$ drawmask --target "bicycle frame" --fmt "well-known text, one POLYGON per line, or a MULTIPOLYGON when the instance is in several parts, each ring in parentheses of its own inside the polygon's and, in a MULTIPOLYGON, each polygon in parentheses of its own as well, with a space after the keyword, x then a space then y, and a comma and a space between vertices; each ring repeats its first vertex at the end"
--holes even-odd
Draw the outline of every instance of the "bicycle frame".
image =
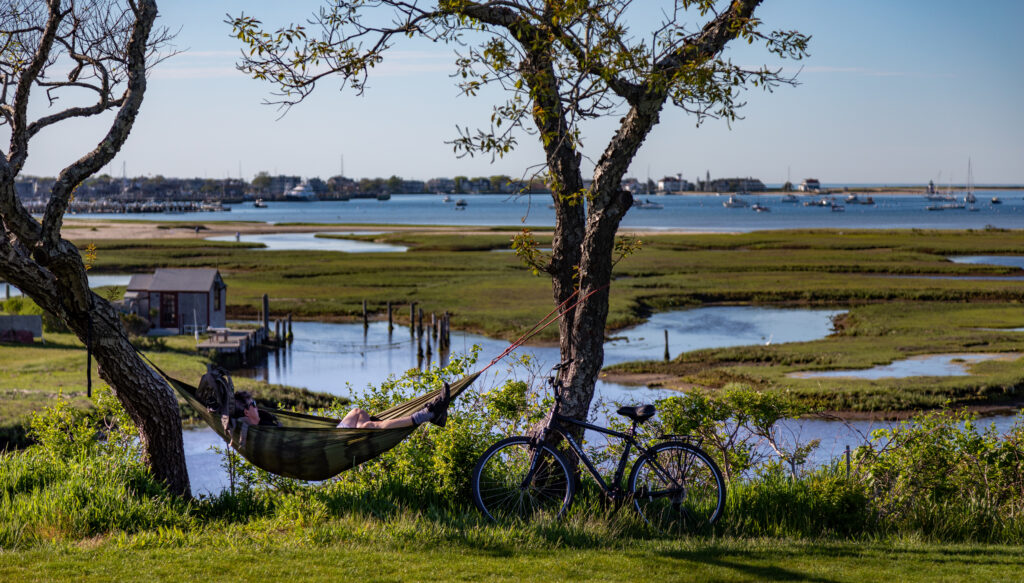
MULTIPOLYGON (((628 462, 631 448, 636 447, 639 457, 650 451, 635 440, 635 434, 638 423, 634 421, 628 432, 621 432, 571 418, 559 413, 562 398, 557 376, 549 378, 549 383, 554 389, 555 403, 547 424, 537 439, 537 443, 544 443, 553 431, 562 436, 578 459, 583 462, 584 466, 597 483, 606 496, 617 501, 624 498, 622 484, 628 462), (567 428, 566 424, 577 426, 617 438, 626 442, 610 485, 605 481, 589 457, 567 428)), ((522 483, 524 487, 531 482, 537 469, 536 454, 534 454, 530 468, 522 483)), ((559 372, 567 364, 564 363, 555 368, 559 372)))
POLYGON ((576 458, 580 460, 605 494, 613 499, 621 499, 623 492, 621 486, 629 460, 631 448, 636 447, 639 456, 647 453, 648 449, 643 446, 634 438, 636 423, 632 425, 629 433, 621 432, 573 419, 557 413, 553 413, 552 419, 543 433, 542 441, 549 437, 551 430, 557 433, 565 439, 576 458), (610 484, 606 482, 582 447, 567 429, 566 423, 594 431, 617 438, 624 441, 624 448, 617 465, 616 470, 610 484))

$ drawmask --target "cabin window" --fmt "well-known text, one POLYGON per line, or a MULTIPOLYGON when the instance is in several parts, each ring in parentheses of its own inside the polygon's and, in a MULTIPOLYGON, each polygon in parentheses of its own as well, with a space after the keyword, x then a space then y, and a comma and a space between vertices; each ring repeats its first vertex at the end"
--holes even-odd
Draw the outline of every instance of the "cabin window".
POLYGON ((220 311, 221 307, 223 288, 219 287, 215 287, 214 294, 213 311, 220 311))

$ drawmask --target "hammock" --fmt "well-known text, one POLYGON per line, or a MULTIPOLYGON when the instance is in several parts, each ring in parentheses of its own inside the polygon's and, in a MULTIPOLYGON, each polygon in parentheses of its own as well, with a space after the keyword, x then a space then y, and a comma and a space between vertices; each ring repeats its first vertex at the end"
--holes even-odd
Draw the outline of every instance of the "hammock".
MULTIPOLYGON (((232 423, 228 429, 224 428, 220 415, 212 412, 196 396, 196 387, 167 375, 146 356, 137 350, 138 354, 169 382, 211 428, 252 464, 273 474, 303 480, 324 480, 376 457, 399 444, 415 430, 415 426, 391 429, 356 429, 336 427, 340 420, 263 407, 280 421, 280 426, 267 426, 232 423)), ((552 324, 585 299, 609 286, 605 285, 589 292, 569 303, 581 293, 576 291, 479 371, 470 374, 450 385, 450 395, 453 400, 488 369, 542 330, 552 324)), ((375 416, 382 420, 405 417, 423 408, 440 394, 439 389, 389 408, 375 416)))
MULTIPOLYGON (((227 432, 223 426, 220 415, 212 412, 196 397, 196 388, 165 373, 156 369, 223 439, 234 444, 238 453, 257 467, 277 475, 304 480, 324 480, 376 457, 394 447, 414 431, 416 426, 388 429, 365 429, 337 428, 340 419, 321 417, 261 406, 278 418, 281 426, 265 426, 234 423, 227 432)), ((381 420, 404 417, 422 409, 439 394, 441 390, 435 390, 394 406, 376 415, 381 420)), ((453 399, 474 382, 483 371, 477 371, 450 385, 450 394, 453 399)))

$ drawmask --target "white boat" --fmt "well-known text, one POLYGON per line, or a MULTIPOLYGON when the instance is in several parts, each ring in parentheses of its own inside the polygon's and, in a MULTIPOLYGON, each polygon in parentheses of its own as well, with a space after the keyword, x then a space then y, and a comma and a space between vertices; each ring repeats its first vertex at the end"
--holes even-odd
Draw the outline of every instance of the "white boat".
POLYGON ((267 204, 264 202, 262 198, 258 198, 253 202, 253 206, 256 208, 267 208, 267 204))
POLYGON ((303 181, 298 185, 287 191, 284 194, 285 199, 289 201, 306 202, 310 202, 319 200, 317 196, 307 181, 303 181))
POLYGON ((731 195, 727 200, 723 202, 723 206, 727 208, 745 208, 750 206, 748 202, 735 196, 736 195, 731 195))
POLYGON ((1003 204, 1001 200, 998 196, 994 196, 990 199, 990 203, 994 205, 1001 204, 1003 204))
POLYGON ((786 203, 797 203, 798 199, 795 195, 791 193, 787 193, 786 195, 782 197, 781 202, 786 203))
POLYGON ((759 203, 756 203, 751 206, 751 209, 757 212, 770 212, 771 210, 770 208, 759 203))
POLYGON ((448 203, 453 202, 453 200, 450 195, 445 195, 443 199, 442 200, 443 203, 448 203))

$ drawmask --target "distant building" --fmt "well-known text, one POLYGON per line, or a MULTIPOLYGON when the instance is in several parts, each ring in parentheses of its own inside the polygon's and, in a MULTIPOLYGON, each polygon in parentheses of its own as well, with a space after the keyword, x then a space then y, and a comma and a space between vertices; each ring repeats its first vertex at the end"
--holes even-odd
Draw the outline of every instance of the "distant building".
POLYGON ((819 180, 815 178, 807 178, 798 186, 798 190, 804 192, 815 192, 820 190, 821 186, 819 180))
POLYGON ((765 186, 761 180, 756 178, 748 177, 742 178, 737 177, 733 178, 721 178, 710 181, 710 190, 720 192, 761 192, 765 190, 765 186))
POLYGON ((210 327, 221 328, 226 327, 226 287, 217 269, 158 269, 152 274, 133 275, 125 292, 124 303, 126 310, 148 320, 153 328, 169 333, 184 334, 197 330, 202 331, 210 327))
POLYGON ((681 192, 688 189, 688 182, 678 176, 674 177, 668 176, 661 179, 657 182, 657 192, 664 193, 681 192))

